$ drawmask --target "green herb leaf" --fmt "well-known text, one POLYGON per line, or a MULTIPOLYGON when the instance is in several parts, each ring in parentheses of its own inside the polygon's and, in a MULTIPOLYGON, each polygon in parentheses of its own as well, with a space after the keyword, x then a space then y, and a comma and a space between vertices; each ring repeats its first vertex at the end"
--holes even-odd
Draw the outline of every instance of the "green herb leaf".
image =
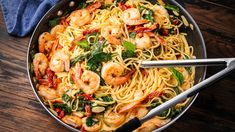
POLYGON ((68 104, 56 103, 52 105, 56 108, 59 108, 65 112, 65 114, 71 114, 72 110, 71 108, 66 105, 68 104))
POLYGON ((136 48, 136 45, 130 42, 126 41, 122 43, 122 44, 126 50, 133 51, 134 52, 136 48))
POLYGON ((134 56, 135 56, 135 52, 127 50, 125 51, 123 51, 122 54, 122 58, 125 59, 130 58, 134 56))
POLYGON ((135 32, 131 32, 130 34, 129 32, 129 37, 131 38, 135 38, 136 37, 136 33, 135 32))
POLYGON ((173 75, 176 79, 178 81, 179 85, 182 85, 184 81, 184 77, 183 76, 180 72, 173 68, 170 68, 170 72, 171 71, 173 75))
POLYGON ((104 97, 100 97, 102 98, 104 102, 109 102, 113 101, 113 98, 110 96, 102 96, 104 97))
POLYGON ((84 58, 88 58, 86 57, 90 55, 88 54, 84 55, 80 55, 70 60, 70 66, 74 66, 77 62, 81 62, 82 61, 86 59, 84 58))
POLYGON ((180 11, 179 7, 173 5, 167 4, 166 3, 165 8, 172 11, 176 11, 179 12, 180 11))
POLYGON ((177 95, 181 93, 180 89, 177 87, 173 87, 173 89, 176 93, 177 95))
POLYGON ((89 45, 88 41, 84 40, 85 41, 74 42, 78 45, 80 46, 78 47, 84 48, 82 49, 89 50, 90 49, 90 45, 89 45))
POLYGON ((91 117, 87 117, 86 120, 86 124, 89 128, 90 127, 98 123, 98 121, 96 121, 91 117))
POLYGON ((50 19, 48 23, 50 27, 53 27, 59 24, 60 20, 60 18, 55 18, 51 20, 50 19))
POLYGON ((172 118, 173 118, 177 116, 182 110, 183 109, 179 108, 181 109, 171 108, 171 112, 169 116, 167 117, 172 118))
POLYGON ((147 13, 143 15, 143 18, 149 20, 153 25, 154 23, 154 14, 153 10, 152 10, 148 8, 143 6, 139 6, 140 11, 142 12, 144 9, 147 10, 147 13))
POLYGON ((68 102, 71 100, 70 96, 69 95, 64 93, 62 96, 63 101, 68 102))
POLYGON ((78 9, 82 9, 86 8, 87 4, 86 2, 81 2, 78 7, 78 9))
POLYGON ((94 52, 92 55, 91 59, 90 57, 87 63, 89 67, 89 70, 95 71, 101 64, 102 62, 106 62, 112 59, 112 53, 98 52, 94 52))

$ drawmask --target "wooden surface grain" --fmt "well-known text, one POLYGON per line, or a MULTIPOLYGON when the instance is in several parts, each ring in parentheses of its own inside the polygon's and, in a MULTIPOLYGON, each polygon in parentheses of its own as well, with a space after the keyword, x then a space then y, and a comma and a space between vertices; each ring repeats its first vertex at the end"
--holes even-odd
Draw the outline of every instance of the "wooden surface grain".
MULTIPOLYGON (((9 131, 48 131, 52 132, 55 131, 59 132, 69 131, 61 125, 47 113, 37 100, 30 86, 26 70, 26 56, 28 43, 30 36, 23 38, 18 38, 10 36, 7 34, 1 11, 0 16, 0 131, 4 132, 9 131)), ((197 99, 190 109, 178 120, 172 125, 164 131, 170 132, 183 131, 197 132, 198 131, 227 131, 225 132, 235 131, 235 73, 234 73, 207 89, 201 92, 197 99)), ((217 0, 184 0, 187 10, 193 17, 199 26, 205 39, 208 56, 209 58, 224 57, 235 57, 235 0, 229 0, 223 1, 217 0)), ((209 67, 207 71, 207 78, 224 68, 222 67, 209 67)))

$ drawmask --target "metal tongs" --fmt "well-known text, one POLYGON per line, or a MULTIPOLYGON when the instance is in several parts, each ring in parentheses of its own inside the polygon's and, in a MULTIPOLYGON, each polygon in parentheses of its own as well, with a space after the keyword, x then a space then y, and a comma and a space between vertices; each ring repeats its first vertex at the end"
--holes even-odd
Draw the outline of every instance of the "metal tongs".
POLYGON ((117 129, 116 128, 116 132, 121 132, 125 131, 126 132, 130 132, 136 129, 142 125, 143 123, 159 114, 161 112, 176 105, 178 103, 196 94, 201 90, 206 87, 214 83, 228 75, 234 70, 235 70, 235 58, 219 58, 215 59, 200 59, 180 60, 173 60, 153 61, 142 61, 141 66, 143 68, 165 67, 178 67, 183 66, 181 67, 200 66, 222 66, 226 65, 227 67, 221 71, 210 77, 199 83, 195 85, 189 89, 183 92, 171 99, 167 101, 155 108, 150 111, 146 116, 141 119, 140 119, 136 117, 130 120, 126 123, 117 129))

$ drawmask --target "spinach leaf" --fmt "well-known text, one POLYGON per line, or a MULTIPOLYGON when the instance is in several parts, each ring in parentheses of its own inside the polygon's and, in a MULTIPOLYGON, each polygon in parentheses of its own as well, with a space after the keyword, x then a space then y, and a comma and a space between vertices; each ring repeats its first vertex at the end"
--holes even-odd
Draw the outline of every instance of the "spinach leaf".
POLYGON ((67 102, 71 101, 71 99, 69 95, 65 93, 62 95, 62 97, 63 101, 67 102))
POLYGON ((170 68, 170 72, 171 71, 173 75, 176 79, 178 81, 179 85, 182 85, 184 81, 184 77, 183 76, 180 72, 173 68, 170 68))
POLYGON ((122 44, 126 50, 122 52, 122 58, 124 59, 129 58, 134 56, 135 54, 136 45, 133 44, 133 43, 125 41, 125 42, 122 43, 122 44))
POLYGON ((148 11, 143 15, 143 18, 149 20, 153 25, 154 23, 154 14, 153 10, 152 10, 148 8, 143 6, 139 6, 140 11, 142 12, 144 9, 148 11))
POLYGON ((69 108, 67 104, 56 103, 52 105, 56 108, 59 108, 65 112, 65 114, 71 114, 72 113, 72 109, 70 107, 69 108))
POLYGON ((98 123, 98 121, 96 121, 91 117, 87 117, 86 120, 86 124, 89 128, 90 127, 98 123))
POLYGON ((167 4, 166 3, 165 8, 172 11, 176 11, 179 12, 180 11, 179 7, 173 5, 167 4))
POLYGON ((82 41, 76 42, 74 43, 80 46, 80 47, 86 50, 89 50, 90 49, 90 45, 89 45, 88 41, 84 40, 82 41))
POLYGON ((53 27, 59 24, 60 20, 60 18, 55 18, 51 20, 50 19, 48 23, 50 27, 53 27))
POLYGON ((122 44, 126 50, 133 51, 134 52, 136 48, 136 44, 135 46, 133 43, 126 41, 122 43, 122 44))
POLYGON ((98 52, 93 52, 92 56, 89 59, 87 63, 89 68, 87 69, 94 71, 100 66, 102 62, 104 62, 108 61, 112 59, 112 53, 98 52))
POLYGON ((70 66, 74 66, 77 62, 81 62, 81 61, 85 60, 85 57, 86 59, 89 54, 84 54, 86 55, 80 55, 70 60, 70 66))
POLYGON ((129 35, 130 38, 135 38, 136 37, 136 33, 134 32, 130 32, 129 35))
POLYGON ((113 98, 110 96, 102 96, 104 97, 100 97, 102 98, 104 102, 109 102, 113 101, 113 98))
POLYGON ((78 9, 82 9, 86 8, 87 4, 84 0, 83 2, 82 2, 79 4, 78 9))

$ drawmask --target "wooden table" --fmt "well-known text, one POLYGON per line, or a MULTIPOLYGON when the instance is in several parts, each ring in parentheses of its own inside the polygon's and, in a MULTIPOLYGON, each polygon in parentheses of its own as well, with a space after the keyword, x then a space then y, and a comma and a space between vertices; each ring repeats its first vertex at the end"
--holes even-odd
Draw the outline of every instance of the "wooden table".
MULTIPOLYGON (((26 70, 26 53, 30 36, 23 38, 18 38, 10 36, 7 34, 1 11, 0 24, 0 131, 58 131, 69 131, 61 125, 47 113, 37 100, 30 86, 26 70)), ((234 73, 201 93, 190 109, 175 123, 166 130, 171 132, 178 131, 224 131, 235 131, 235 75, 234 73)), ((185 5, 187 9, 191 14, 199 26, 205 39, 208 56, 209 58, 222 57, 235 57, 235 2, 231 0, 222 1, 216 0, 185 0, 185 5)), ((208 67, 207 78, 222 69, 224 67, 208 67)))

